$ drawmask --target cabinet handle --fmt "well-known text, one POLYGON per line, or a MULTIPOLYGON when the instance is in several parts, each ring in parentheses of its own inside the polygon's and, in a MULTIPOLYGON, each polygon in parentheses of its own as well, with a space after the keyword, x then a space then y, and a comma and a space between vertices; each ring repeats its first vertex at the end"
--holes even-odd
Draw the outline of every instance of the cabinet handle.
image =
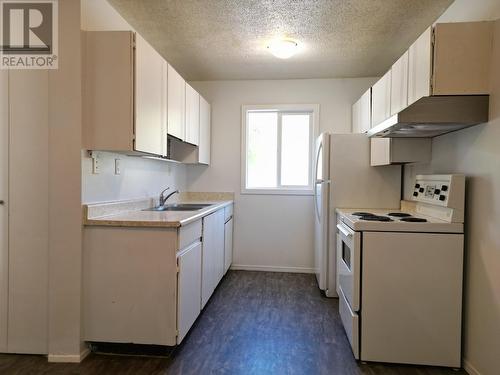
POLYGON ((4 200, 0 200, 0 205, 4 205, 5 201, 4 203, 4 200))

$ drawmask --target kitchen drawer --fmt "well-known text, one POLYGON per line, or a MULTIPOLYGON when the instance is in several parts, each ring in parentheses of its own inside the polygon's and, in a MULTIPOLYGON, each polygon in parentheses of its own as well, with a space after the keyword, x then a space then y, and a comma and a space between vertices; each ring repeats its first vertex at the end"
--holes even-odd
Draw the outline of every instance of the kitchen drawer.
POLYGON ((225 207, 224 210, 224 222, 227 222, 233 215, 233 206, 232 204, 230 205, 225 207))
POLYGON ((341 318, 342 323, 349 341, 355 358, 359 360, 359 318, 358 314, 354 313, 351 309, 346 298, 341 290, 339 290, 339 311, 341 318))
POLYGON ((178 234, 178 250, 183 249, 200 238, 201 238, 202 234, 202 219, 196 221, 185 226, 180 226, 178 234))

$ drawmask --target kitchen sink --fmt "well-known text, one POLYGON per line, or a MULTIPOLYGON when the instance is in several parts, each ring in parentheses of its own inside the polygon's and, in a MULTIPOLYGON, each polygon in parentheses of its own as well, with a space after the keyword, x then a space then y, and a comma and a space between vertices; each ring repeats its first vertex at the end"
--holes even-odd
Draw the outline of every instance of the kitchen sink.
POLYGON ((159 206, 151 208, 145 209, 142 211, 159 211, 157 212, 166 211, 197 211, 212 205, 213 204, 201 204, 191 203, 193 204, 185 203, 180 203, 178 204, 171 204, 163 206, 159 206))

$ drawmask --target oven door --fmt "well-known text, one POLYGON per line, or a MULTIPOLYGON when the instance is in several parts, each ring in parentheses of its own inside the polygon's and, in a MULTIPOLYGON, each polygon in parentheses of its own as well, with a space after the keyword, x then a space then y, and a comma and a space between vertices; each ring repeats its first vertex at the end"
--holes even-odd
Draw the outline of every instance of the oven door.
POLYGON ((360 233, 354 231, 339 220, 337 227, 337 269, 339 277, 339 287, 349 304, 352 311, 357 312, 360 307, 360 281, 361 277, 360 272, 360 233))

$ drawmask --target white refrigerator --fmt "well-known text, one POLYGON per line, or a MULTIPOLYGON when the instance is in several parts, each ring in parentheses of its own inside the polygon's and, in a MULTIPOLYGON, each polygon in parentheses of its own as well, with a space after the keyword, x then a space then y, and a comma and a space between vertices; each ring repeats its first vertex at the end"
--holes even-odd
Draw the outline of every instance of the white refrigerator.
POLYGON ((357 208, 361 209, 378 208, 399 208, 401 197, 401 166, 395 165, 376 167, 370 167, 370 139, 364 134, 333 134, 323 133, 316 139, 315 150, 314 224, 315 229, 314 244, 315 271, 319 287, 329 297, 338 297, 337 288, 336 255, 336 208, 357 208))

